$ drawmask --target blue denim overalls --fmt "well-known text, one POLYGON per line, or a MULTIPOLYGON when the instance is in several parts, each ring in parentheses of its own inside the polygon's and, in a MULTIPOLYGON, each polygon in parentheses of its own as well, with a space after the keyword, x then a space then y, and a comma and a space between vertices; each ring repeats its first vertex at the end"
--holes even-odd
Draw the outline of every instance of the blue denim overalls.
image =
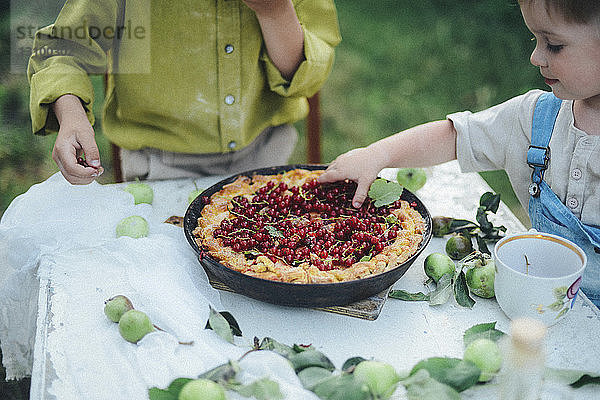
POLYGON ((580 246, 586 253, 588 260, 581 285, 581 288, 586 295, 595 305, 600 307, 600 227, 583 224, 559 199, 543 179, 544 172, 550 160, 549 142, 562 101, 550 93, 544 93, 538 99, 533 116, 532 137, 530 146, 527 153, 527 163, 533 169, 532 182, 529 187, 530 200, 529 205, 529 214, 533 228, 539 231, 555 234, 570 240, 580 246))

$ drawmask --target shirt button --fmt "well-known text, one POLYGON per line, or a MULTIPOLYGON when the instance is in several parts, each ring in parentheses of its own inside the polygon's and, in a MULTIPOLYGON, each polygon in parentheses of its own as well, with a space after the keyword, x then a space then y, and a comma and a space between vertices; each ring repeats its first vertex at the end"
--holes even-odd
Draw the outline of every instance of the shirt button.
POLYGON ((225 47, 225 53, 228 54, 232 53, 234 50, 234 46, 230 44, 227 44, 225 47))
POLYGON ((582 171, 578 168, 576 168, 571 171, 571 177, 576 180, 579 180, 582 176, 582 171))
POLYGON ((578 200, 574 197, 572 197, 568 199, 567 202, 568 207, 574 209, 578 207, 578 200))
POLYGON ((228 105, 232 105, 234 103, 235 99, 233 95, 227 95, 224 100, 224 102, 228 105))
POLYGON ((234 141, 230 141, 228 144, 228 148, 231 150, 235 149, 237 145, 238 144, 234 141))

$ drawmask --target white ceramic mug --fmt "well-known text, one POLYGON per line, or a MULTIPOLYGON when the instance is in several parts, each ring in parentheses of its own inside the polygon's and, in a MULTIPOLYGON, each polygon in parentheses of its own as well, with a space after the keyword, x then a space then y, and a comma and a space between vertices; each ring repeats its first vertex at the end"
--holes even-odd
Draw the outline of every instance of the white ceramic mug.
POLYGON ((556 235, 529 230, 531 231, 508 236, 495 243, 494 254, 496 268, 495 283, 495 296, 501 308, 509 318, 528 317, 539 319, 549 326, 557 322, 565 316, 572 307, 576 298, 587 261, 586 254, 580 247, 568 240, 556 235))

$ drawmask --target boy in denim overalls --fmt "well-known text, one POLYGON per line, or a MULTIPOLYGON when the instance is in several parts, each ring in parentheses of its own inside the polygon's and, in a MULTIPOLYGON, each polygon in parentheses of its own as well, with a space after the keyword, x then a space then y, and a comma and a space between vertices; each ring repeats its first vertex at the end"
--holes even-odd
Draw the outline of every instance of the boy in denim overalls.
POLYGON ((581 286, 584 292, 596 305, 600 305, 600 1, 521 0, 520 4, 525 23, 538 41, 530 59, 552 89, 552 93, 534 90, 478 113, 464 112, 448 115, 446 120, 432 122, 409 129, 376 142, 365 148, 355 149, 338 157, 320 178, 321 183, 347 178, 356 181, 358 185, 353 201, 354 206, 360 206, 366 197, 370 185, 383 167, 414 167, 429 166, 457 159, 463 172, 505 169, 522 205, 528 210, 533 228, 563 236, 579 244, 587 254, 588 262, 581 286))

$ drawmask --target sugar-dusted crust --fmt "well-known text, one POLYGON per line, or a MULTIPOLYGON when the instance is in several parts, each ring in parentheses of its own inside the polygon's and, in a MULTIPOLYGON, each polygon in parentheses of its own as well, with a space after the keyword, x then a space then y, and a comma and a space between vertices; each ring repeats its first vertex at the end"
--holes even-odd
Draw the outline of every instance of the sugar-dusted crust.
MULTIPOLYGON (((312 192, 304 189, 324 171, 311 171, 303 169, 295 169, 278 175, 256 175, 252 177, 240 176, 213 195, 203 209, 193 234, 198 245, 212 257, 225 266, 248 275, 270 280, 297 283, 332 283, 360 279, 385 272, 401 264, 416 252, 423 239, 426 227, 424 219, 407 201, 399 200, 387 209, 384 214, 369 214, 367 207, 361 214, 347 206, 338 213, 325 206, 312 206, 318 210, 293 212, 283 215, 275 216, 270 219, 266 216, 275 212, 269 209, 289 207, 287 201, 266 205, 268 201, 263 199, 270 194, 272 202, 285 197, 293 203, 294 190, 301 205, 309 202, 312 192), (343 247, 345 241, 349 241, 367 225, 373 232, 365 232, 359 241, 350 242, 365 249, 366 254, 356 260, 357 249, 343 247), (352 216, 359 221, 355 230, 347 230, 345 240, 338 231, 352 216), (249 216, 239 214, 253 206, 258 212, 249 216), (278 193, 270 193, 282 182, 288 188, 278 193), (277 229, 282 226, 294 226, 284 235, 277 229), (240 198, 245 198, 247 207, 240 207, 240 198), (256 197, 262 187, 264 195, 256 197), (321 212, 319 207, 324 208, 329 214, 321 212), (281 225, 282 221, 287 219, 288 225, 281 225), (234 250, 235 246, 248 248, 234 250), (285 250, 288 242, 292 248, 285 250), (267 222, 255 222, 261 218, 267 222), (312 231, 313 224, 318 227, 312 231)), ((327 185, 314 192, 324 198, 318 203, 327 203, 327 185)))

